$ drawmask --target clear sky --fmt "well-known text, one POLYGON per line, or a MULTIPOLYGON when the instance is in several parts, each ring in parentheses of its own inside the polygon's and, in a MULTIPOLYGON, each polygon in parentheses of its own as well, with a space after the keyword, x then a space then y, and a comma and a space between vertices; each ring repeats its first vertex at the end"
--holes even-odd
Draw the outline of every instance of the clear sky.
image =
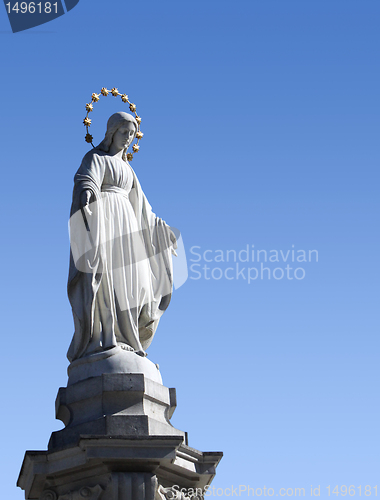
MULTIPOLYGON (((147 355, 159 365, 165 385, 177 388, 178 407, 171 422, 189 433, 189 444, 199 450, 225 452, 213 485, 219 488, 242 486, 279 489, 304 487, 309 498, 311 485, 321 488, 321 498, 329 498, 327 486, 355 485, 380 489, 379 422, 379 161, 380 89, 379 50, 380 3, 376 0, 276 0, 114 1, 82 0, 72 11, 47 24, 13 35, 4 8, 0 16, 2 196, 2 326, 3 352, 1 365, 2 423, 2 499, 19 500, 24 494, 15 485, 25 450, 45 450, 50 434, 63 425, 54 419, 54 401, 59 387, 66 385, 67 351, 74 329, 66 291, 69 250, 67 227, 74 175, 88 147, 84 141, 85 104, 100 87, 117 87, 136 103, 145 136, 132 164, 155 213, 182 231, 189 267, 189 280, 176 291, 147 355), (262 280, 260 262, 234 262, 232 254, 247 248, 268 251, 262 280), (258 268, 258 277, 248 284, 247 268, 258 268), (279 262, 268 262, 271 249, 279 252, 279 262), (300 249, 306 252, 307 262, 296 261, 300 249)), ((127 108, 110 95, 96 105, 91 129, 97 143, 102 140, 108 115, 127 108)))

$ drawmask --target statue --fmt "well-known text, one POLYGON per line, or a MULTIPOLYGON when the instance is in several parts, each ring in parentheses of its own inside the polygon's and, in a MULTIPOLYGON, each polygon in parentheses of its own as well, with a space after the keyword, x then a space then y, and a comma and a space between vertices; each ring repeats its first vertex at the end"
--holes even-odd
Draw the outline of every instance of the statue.
MULTIPOLYGON (((131 147, 135 153, 139 150, 138 142, 142 136, 136 106, 114 87, 111 91, 102 87, 101 95, 120 96, 135 116, 122 112, 113 114, 109 119, 104 140, 85 155, 75 177, 70 222, 70 262, 68 293, 74 318, 75 331, 68 353, 69 361, 67 386, 60 388, 55 402, 56 418, 62 421, 65 427, 52 433, 46 451, 27 451, 17 484, 25 491, 25 499, 56 500, 76 500, 81 498, 109 500, 198 500, 189 490, 202 497, 215 474, 215 469, 222 457, 222 452, 202 452, 188 446, 187 433, 174 427, 170 421, 177 405, 175 389, 164 386, 158 365, 146 357, 145 351, 151 343, 161 316, 169 304, 173 286, 172 257, 178 245, 181 262, 182 241, 165 222, 154 214, 129 163, 134 155, 126 152, 136 136, 137 142, 131 147)), ((92 137, 87 131, 92 122, 88 116, 101 94, 93 93, 91 102, 86 105, 87 115, 83 123, 87 127, 86 142, 92 143, 92 137)), ((176 275, 176 288, 179 280, 183 268, 176 275)))
MULTIPOLYGON (((120 111, 109 118, 104 140, 85 155, 75 176, 70 223, 70 236, 71 246, 68 294, 74 318, 75 332, 67 355, 70 362, 117 346, 145 357, 146 351, 152 340, 161 316, 169 304, 172 290, 172 254, 176 255, 176 237, 168 225, 154 214, 142 190, 136 175, 127 160, 127 151, 137 134, 142 137, 135 116, 120 111)), ((134 146, 134 152, 138 151, 138 146, 134 146)))

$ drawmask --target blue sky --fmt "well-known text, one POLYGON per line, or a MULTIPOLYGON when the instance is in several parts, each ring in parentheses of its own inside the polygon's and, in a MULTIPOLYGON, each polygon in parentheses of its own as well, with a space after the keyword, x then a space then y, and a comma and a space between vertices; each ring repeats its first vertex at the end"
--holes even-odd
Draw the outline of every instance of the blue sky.
MULTIPOLYGON (((105 2, 82 0, 72 11, 50 23, 16 35, 11 32, 5 9, 0 17, 2 85, 0 132, 2 143, 3 187, 1 200, 3 243, 0 250, 3 264, 2 324, 4 348, 1 370, 3 406, 2 419, 4 455, 2 489, 4 499, 24 498, 15 485, 25 449, 45 449, 51 432, 62 427, 54 418, 54 403, 58 387, 66 385, 66 353, 74 329, 66 293, 69 247, 67 225, 71 201, 72 179, 88 147, 84 141, 84 106, 94 91, 115 86, 130 96, 142 117, 143 140, 132 165, 155 212, 182 233, 190 266, 193 246, 199 253, 244 249, 247 245, 266 250, 318 250, 318 261, 302 263, 305 279, 258 279, 248 284, 247 279, 195 279, 191 271, 187 282, 176 291, 148 352, 150 359, 159 364, 165 385, 177 388, 178 407, 171 422, 189 433, 189 445, 204 451, 222 450, 225 454, 213 484, 220 489, 244 484, 257 488, 306 488, 321 486, 321 498, 328 498, 327 485, 377 485, 379 476, 379 166, 379 38, 380 4, 376 1, 318 0, 183 1, 105 2)), ((125 108, 111 95, 97 103, 91 129, 97 143, 103 138, 107 116, 125 108)), ((200 264, 223 270, 236 263, 204 262, 200 264)), ((271 271, 288 263, 267 263, 271 271)), ((237 263, 254 268, 254 263, 237 263)))

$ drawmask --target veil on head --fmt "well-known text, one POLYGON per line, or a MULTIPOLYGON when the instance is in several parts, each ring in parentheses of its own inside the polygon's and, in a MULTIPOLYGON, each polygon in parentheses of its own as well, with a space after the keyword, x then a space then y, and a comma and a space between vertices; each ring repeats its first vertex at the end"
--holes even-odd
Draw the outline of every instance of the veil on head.
MULTIPOLYGON (((107 124, 107 128, 105 136, 102 142, 98 145, 96 149, 99 149, 105 152, 108 152, 112 142, 113 136, 117 130, 123 123, 128 122, 132 122, 135 127, 135 134, 133 140, 134 140, 138 129, 138 125, 136 120, 134 116, 128 113, 124 112, 117 112, 112 115, 108 120, 107 124)), ((126 161, 126 155, 127 147, 123 152, 122 160, 126 161)))

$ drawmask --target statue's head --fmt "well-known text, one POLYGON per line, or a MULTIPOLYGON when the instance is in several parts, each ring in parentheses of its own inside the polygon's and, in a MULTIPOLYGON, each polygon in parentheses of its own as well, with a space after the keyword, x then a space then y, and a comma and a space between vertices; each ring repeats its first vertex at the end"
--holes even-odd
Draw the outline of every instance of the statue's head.
POLYGON ((117 112, 110 117, 107 123, 107 128, 105 137, 97 148, 107 152, 110 150, 112 144, 115 146, 117 151, 124 150, 123 155, 123 159, 126 159, 126 151, 135 138, 138 130, 138 125, 134 116, 128 113, 122 112, 117 112))

